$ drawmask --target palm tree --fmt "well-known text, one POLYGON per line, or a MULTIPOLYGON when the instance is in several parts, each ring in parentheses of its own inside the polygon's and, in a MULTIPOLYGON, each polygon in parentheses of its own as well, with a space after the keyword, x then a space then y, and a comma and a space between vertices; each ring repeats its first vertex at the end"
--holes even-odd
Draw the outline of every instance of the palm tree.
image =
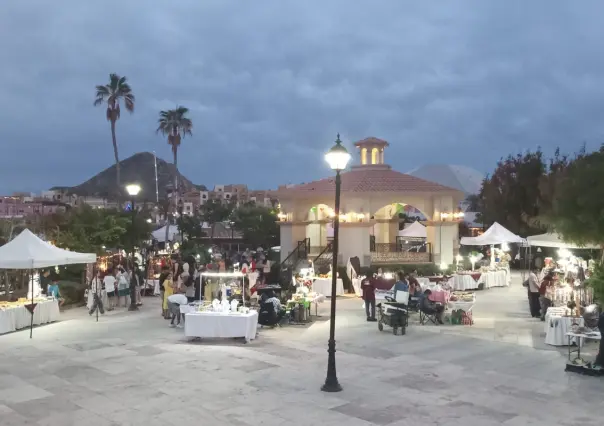
POLYGON ((109 85, 96 85, 96 97, 94 102, 94 106, 98 106, 102 104, 107 104, 106 117, 111 125, 112 140, 116 166, 116 178, 118 202, 122 191, 120 173, 120 167, 115 127, 117 121, 120 117, 120 102, 123 102, 126 109, 130 112, 134 112, 135 97, 125 76, 121 77, 113 72, 109 77, 109 85))
POLYGON ((178 171, 178 166, 177 162, 178 156, 178 151, 181 141, 187 134, 192 136, 192 130, 193 126, 192 121, 187 115, 189 111, 188 108, 181 106, 177 106, 176 109, 159 112, 158 127, 156 132, 168 137, 168 143, 172 148, 174 163, 176 171, 174 179, 175 192, 176 196, 174 198, 176 203, 179 192, 178 171))

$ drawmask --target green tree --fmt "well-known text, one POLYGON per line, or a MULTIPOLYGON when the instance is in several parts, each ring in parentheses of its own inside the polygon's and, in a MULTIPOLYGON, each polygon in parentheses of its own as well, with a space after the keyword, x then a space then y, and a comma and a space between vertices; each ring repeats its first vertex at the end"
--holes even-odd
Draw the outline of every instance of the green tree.
POLYGON ((262 206, 258 206, 251 203, 241 206, 233 211, 232 219, 234 228, 243 234, 244 239, 248 242, 254 245, 269 247, 279 244, 279 228, 277 223, 278 219, 275 210, 262 206))
POLYGON ((184 215, 177 219, 177 223, 179 230, 182 230, 183 234, 187 239, 192 240, 198 240, 202 238, 206 235, 202 227, 202 218, 197 211, 195 215, 184 215))
POLYGON ((113 146, 116 168, 116 194, 119 200, 122 193, 118 149, 116 134, 116 123, 120 116, 120 102, 123 102, 126 109, 130 112, 134 112, 135 97, 125 76, 121 77, 113 72, 109 77, 109 83, 105 85, 97 85, 94 106, 106 105, 106 119, 110 122, 113 146))
POLYGON ((160 111, 160 117, 158 120, 158 127, 156 132, 168 137, 168 144, 171 146, 176 172, 174 179, 175 190, 177 195, 179 190, 178 155, 178 150, 182 140, 187 135, 192 135, 192 130, 193 126, 192 121, 187 115, 189 111, 188 109, 182 106, 177 106, 177 108, 172 110, 160 111))
POLYGON ((200 206, 199 211, 201 219, 209 224, 211 228, 211 232, 210 239, 213 243, 215 224, 219 222, 223 222, 229 219, 233 212, 233 206, 229 204, 224 204, 219 200, 208 200, 204 205, 200 206))
POLYGON ((520 235, 528 235, 542 231, 540 227, 535 225, 535 218, 539 217, 542 203, 542 195, 539 188, 543 178, 547 172, 547 167, 544 161, 542 151, 535 151, 508 157, 499 161, 496 170, 483 181, 479 197, 475 202, 479 208, 479 220, 486 224, 498 222, 513 232, 520 235))
POLYGON ((564 239, 581 244, 594 243, 604 246, 604 145, 599 150, 589 154, 581 153, 574 159, 566 164, 564 171, 556 177, 556 184, 555 195, 551 211, 548 215, 557 232, 561 234, 564 239))

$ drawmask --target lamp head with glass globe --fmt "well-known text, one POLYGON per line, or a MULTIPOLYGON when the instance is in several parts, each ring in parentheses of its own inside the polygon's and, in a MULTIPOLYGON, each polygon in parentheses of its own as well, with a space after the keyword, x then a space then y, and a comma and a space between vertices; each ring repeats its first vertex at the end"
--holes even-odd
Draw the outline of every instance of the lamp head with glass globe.
POLYGON ((137 184, 128 184, 130 185, 126 185, 126 190, 130 196, 137 196, 141 189, 141 186, 137 184))
POLYGON ((336 143, 325 155, 325 159, 329 165, 332 170, 339 171, 344 170, 351 158, 351 156, 343 145, 340 139, 340 135, 338 133, 336 143))

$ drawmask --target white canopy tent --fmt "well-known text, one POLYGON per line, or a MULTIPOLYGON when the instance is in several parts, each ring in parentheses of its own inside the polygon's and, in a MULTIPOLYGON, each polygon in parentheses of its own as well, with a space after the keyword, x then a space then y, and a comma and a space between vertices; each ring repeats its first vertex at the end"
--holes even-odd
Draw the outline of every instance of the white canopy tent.
POLYGON ((59 248, 41 239, 27 229, 26 229, 14 239, 0 248, 0 269, 36 269, 59 265, 77 264, 96 263, 96 254, 92 253, 79 253, 59 248))
MULTIPOLYGON (((161 228, 153 232, 152 233, 152 237, 159 242, 165 242, 166 236, 166 228, 168 225, 166 225, 161 228)), ((173 241, 176 235, 178 235, 179 231, 178 226, 176 225, 169 225, 168 233, 168 241, 173 241)))
POLYGON ((417 221, 410 224, 402 230, 399 230, 398 235, 402 237, 419 238, 427 238, 427 234, 426 227, 417 221))
POLYGON ((460 243, 463 245, 473 245, 477 246, 492 245, 507 243, 525 243, 525 239, 513 233, 498 223, 496 221, 490 228, 481 235, 476 237, 462 237, 460 243))
MULTIPOLYGON (((92 253, 79 253, 59 248, 41 239, 26 228, 15 238, 0 248, 0 269, 26 269, 31 270, 60 265, 81 264, 96 263, 96 254, 92 253)), ((34 276, 32 272, 29 290, 29 294, 31 298, 31 304, 26 306, 31 315, 30 330, 30 338, 32 338, 34 321, 34 313, 36 306, 34 302, 35 293, 34 284, 34 276)))
POLYGON ((537 235, 527 237, 527 240, 530 246, 550 247, 555 248, 578 249, 582 248, 585 249, 600 249, 598 245, 588 244, 583 246, 575 243, 563 241, 560 235, 556 233, 547 233, 543 234, 537 235))

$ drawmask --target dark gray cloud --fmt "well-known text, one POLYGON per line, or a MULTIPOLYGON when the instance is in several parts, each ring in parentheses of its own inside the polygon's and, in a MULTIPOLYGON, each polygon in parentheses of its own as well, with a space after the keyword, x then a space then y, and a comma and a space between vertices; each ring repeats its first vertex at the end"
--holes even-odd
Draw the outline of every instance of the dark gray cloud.
POLYGON ((169 3, 156 0, 85 2, 73 0, 3 0, 0 13, 0 135, 5 154, 0 157, 0 193, 79 183, 113 162, 110 134, 102 109, 92 107, 94 85, 105 83, 111 71, 128 76, 137 97, 135 114, 124 114, 117 127, 121 158, 148 149, 169 160, 171 151, 165 141, 154 133, 158 111, 181 103, 191 109, 195 135, 183 141, 180 170, 195 182, 205 184, 243 182, 259 189, 328 175, 321 154, 330 147, 338 131, 348 142, 372 135, 392 142, 386 160, 401 172, 426 163, 463 164, 487 173, 501 156, 542 145, 549 152, 557 146, 572 153, 585 141, 592 149, 604 141, 604 57, 601 52, 604 29, 600 22, 604 6, 600 1, 477 1, 324 0, 320 1, 264 0, 259 2, 226 0, 181 0, 169 3))

